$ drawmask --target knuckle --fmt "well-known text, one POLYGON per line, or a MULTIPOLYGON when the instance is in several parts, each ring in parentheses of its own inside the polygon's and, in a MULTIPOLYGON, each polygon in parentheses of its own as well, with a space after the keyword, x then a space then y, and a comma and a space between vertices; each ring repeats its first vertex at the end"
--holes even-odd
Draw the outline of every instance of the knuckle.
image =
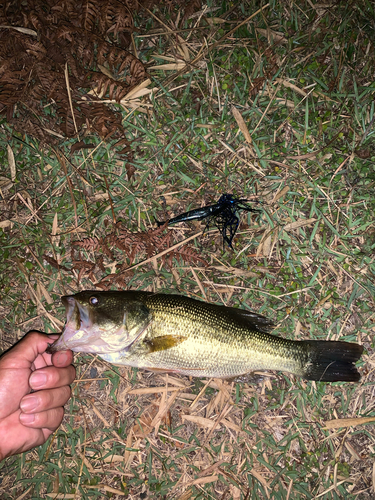
POLYGON ((46 391, 44 403, 45 408, 48 409, 55 410, 62 406, 67 402, 71 395, 71 391, 70 387, 66 385, 52 390, 46 391))
POLYGON ((38 343, 37 342, 40 338, 42 334, 36 331, 29 331, 26 336, 34 343, 38 343))
POLYGON ((60 389, 62 389, 61 396, 61 404, 64 405, 69 399, 71 395, 71 390, 70 386, 65 386, 60 389))
POLYGON ((58 407, 36 414, 35 417, 34 427, 41 428, 47 428, 51 430, 55 430, 60 424, 62 420, 64 412, 62 407, 58 407))
POLYGON ((49 380, 49 386, 52 387, 58 387, 60 383, 60 374, 59 370, 53 367, 52 366, 49 370, 48 376, 49 380))
POLYGON ((71 365, 64 368, 59 368, 52 366, 46 369, 47 373, 48 380, 47 387, 52 388, 50 389, 56 388, 60 388, 64 386, 69 385, 75 380, 76 372, 75 368, 71 365))
POLYGON ((50 411, 50 413, 48 421, 46 425, 46 427, 50 428, 50 429, 54 430, 60 425, 63 418, 64 412, 63 408, 61 406, 50 411))
POLYGON ((47 391, 45 391, 44 398, 44 405, 46 409, 52 408, 54 407, 54 403, 56 398, 55 391, 51 390, 47 391))
POLYGON ((69 384, 73 383, 76 377, 76 370, 74 366, 71 365, 67 368, 69 368, 69 384))

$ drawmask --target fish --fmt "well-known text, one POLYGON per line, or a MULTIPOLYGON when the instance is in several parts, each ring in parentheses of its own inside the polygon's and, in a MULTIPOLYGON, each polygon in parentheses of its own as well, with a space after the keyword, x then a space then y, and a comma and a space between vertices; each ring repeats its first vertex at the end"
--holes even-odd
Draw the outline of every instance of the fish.
POLYGON ((360 375, 355 365, 363 351, 363 345, 341 341, 309 340, 291 340, 269 333, 274 327, 273 322, 264 316, 248 310, 209 303, 179 295, 130 290, 126 291, 105 291, 88 290, 61 298, 66 310, 67 320, 61 335, 49 348, 50 353, 68 349, 78 352, 95 353, 105 360, 116 365, 126 365, 154 371, 170 372, 197 377, 233 378, 247 374, 255 370, 274 370, 291 373, 305 379, 326 382, 342 381, 359 382, 360 375))

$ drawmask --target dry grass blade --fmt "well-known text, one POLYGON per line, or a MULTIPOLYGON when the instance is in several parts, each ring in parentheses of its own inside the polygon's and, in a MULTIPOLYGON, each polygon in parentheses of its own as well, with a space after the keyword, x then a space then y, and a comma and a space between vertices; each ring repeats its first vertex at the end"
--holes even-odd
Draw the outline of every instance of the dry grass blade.
POLYGON ((252 144, 252 141, 251 136, 243 118, 240 112, 233 105, 232 108, 232 112, 240 129, 244 136, 246 141, 249 143, 247 144, 252 144))
POLYGON ((9 144, 7 146, 8 161, 10 170, 11 178, 11 180, 13 183, 16 178, 16 165, 13 151, 9 144))
POLYGON ((325 429, 331 429, 342 428, 361 425, 369 423, 375 422, 375 417, 359 417, 355 418, 345 418, 330 420, 325 422, 324 430, 325 429))

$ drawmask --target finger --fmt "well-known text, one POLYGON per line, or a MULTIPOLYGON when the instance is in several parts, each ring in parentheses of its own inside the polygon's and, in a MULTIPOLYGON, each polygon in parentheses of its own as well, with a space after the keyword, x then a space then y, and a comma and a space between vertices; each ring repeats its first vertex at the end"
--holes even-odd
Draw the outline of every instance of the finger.
POLYGON ((64 368, 59 368, 52 366, 47 367, 36 370, 30 375, 29 382, 30 387, 34 390, 38 390, 62 387, 62 386, 69 385, 74 381, 76 372, 75 373, 75 368, 71 365, 64 368))
POLYGON ((21 411, 24 413, 38 413, 55 408, 57 408, 65 405, 65 404, 69 399, 71 395, 71 390, 69 386, 63 386, 63 387, 41 391, 36 392, 26 396, 21 400, 20 405, 21 411))
MULTIPOLYGON (((45 334, 34 331, 27 334, 14 346, 2 356, 1 360, 2 368, 15 368, 19 369, 31 367, 38 355, 44 353, 48 346, 55 336, 49 336, 45 334)), ((46 355, 45 365, 51 362, 51 355, 46 355)))
POLYGON ((52 355, 52 362, 54 366, 59 367, 65 367, 69 365, 73 362, 73 352, 69 350, 65 351, 61 351, 57 352, 52 355))
POLYGON ((62 419, 63 419, 64 411, 62 407, 60 407, 37 413, 21 413, 19 417, 20 421, 23 425, 27 427, 38 428, 45 428, 49 429, 53 431, 57 429, 61 423, 62 419))

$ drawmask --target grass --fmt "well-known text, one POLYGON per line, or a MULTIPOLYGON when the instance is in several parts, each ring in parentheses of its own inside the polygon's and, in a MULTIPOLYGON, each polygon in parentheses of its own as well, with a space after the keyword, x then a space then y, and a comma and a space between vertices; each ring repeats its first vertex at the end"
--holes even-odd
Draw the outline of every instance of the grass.
MULTIPOLYGON (((374 156, 374 8, 371 2, 363 1, 325 6, 313 2, 293 3, 207 2, 208 12, 175 26, 172 15, 163 9, 154 12, 163 25, 151 15, 139 16, 135 42, 140 59, 151 67, 190 59, 185 69, 150 69, 152 96, 143 100, 144 111, 122 111, 134 154, 135 175, 128 181, 126 167, 117 160, 115 147, 90 137, 97 149, 69 154, 72 140, 61 147, 66 160, 27 137, 13 136, 4 118, 1 123, 1 296, 0 315, 1 349, 6 350, 29 329, 59 332, 65 319, 59 296, 94 287, 108 274, 122 273, 121 281, 112 280, 112 287, 173 291, 219 303, 250 308, 276 320, 278 334, 291 338, 344 339, 365 345, 359 385, 314 383, 277 373, 258 373, 242 382, 191 379, 113 367, 89 356, 75 356, 78 375, 62 426, 46 445, 1 463, 1 498, 64 498, 269 499, 371 499, 374 494, 373 469, 375 436, 372 425, 342 425, 327 430, 326 421, 374 416, 373 376, 374 288, 374 156), (111 257, 102 247, 94 249, 75 247, 72 242, 104 237, 114 230, 114 220, 132 232, 154 230, 155 220, 216 201, 223 192, 253 200, 261 215, 243 215, 233 251, 224 248, 216 230, 181 245, 171 262, 143 250, 131 260, 128 252, 113 245, 111 257), (208 265, 187 261, 186 246, 196 250, 208 265), (249 22, 235 28, 260 7, 265 7, 249 22), (15 170, 11 174, 8 145, 14 154, 15 170), (245 126, 235 118, 233 107, 242 115, 245 126)), ((170 247, 203 230, 199 223, 172 226, 170 247)))

